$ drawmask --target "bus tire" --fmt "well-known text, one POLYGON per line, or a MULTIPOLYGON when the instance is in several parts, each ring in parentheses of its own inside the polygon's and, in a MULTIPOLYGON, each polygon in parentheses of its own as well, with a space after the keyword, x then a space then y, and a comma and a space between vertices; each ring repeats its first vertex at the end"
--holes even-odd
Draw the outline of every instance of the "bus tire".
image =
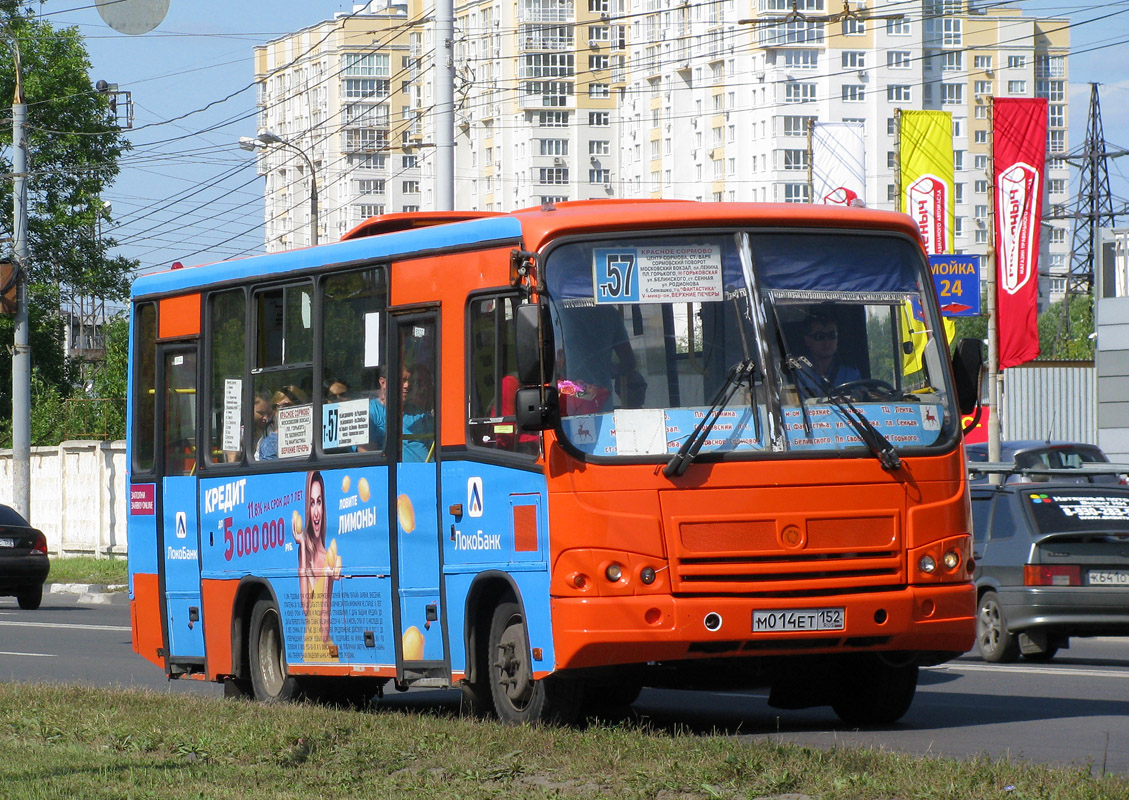
POLYGON ((249 650, 252 688, 255 699, 265 703, 286 702, 296 699, 299 694, 298 680, 288 674, 285 661, 281 621, 277 607, 270 599, 261 598, 254 605, 251 616, 249 650))
POLYGON ((865 654, 844 664, 840 674, 832 708, 842 721, 853 726, 887 725, 898 721, 908 710, 915 696, 919 670, 917 663, 893 664, 877 654, 865 654))
POLYGON ((993 663, 1010 663, 1016 661, 1019 655, 1019 646, 1017 637, 1008 630, 1005 617, 997 593, 987 590, 979 600, 977 612, 977 648, 983 660, 993 663))
POLYGON ((568 724, 576 719, 580 710, 578 687, 574 681, 552 676, 536 681, 532 676, 532 664, 526 626, 522 611, 517 602, 507 601, 498 605, 492 617, 487 655, 489 668, 489 687, 496 715, 502 723, 512 725, 554 723, 568 724))

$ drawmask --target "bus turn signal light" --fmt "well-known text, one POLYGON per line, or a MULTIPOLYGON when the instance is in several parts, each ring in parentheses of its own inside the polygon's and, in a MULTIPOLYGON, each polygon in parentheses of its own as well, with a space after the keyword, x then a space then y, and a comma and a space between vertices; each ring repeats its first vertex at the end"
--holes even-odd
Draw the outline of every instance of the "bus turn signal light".
POLYGON ((1081 586, 1081 568, 1077 566, 1053 565, 1038 565, 1026 564, 1024 568, 1024 584, 1030 586, 1081 586))

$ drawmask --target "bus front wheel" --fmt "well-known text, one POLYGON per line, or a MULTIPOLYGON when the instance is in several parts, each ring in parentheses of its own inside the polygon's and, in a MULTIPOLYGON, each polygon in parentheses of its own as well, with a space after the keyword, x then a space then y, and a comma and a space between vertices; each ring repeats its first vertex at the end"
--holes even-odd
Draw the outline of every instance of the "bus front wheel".
POLYGON ((489 688, 497 716, 505 724, 534 724, 550 722, 566 723, 574 721, 579 712, 579 699, 577 685, 572 681, 551 677, 534 681, 526 624, 520 607, 515 601, 502 602, 495 610, 490 627, 488 656, 489 668, 489 688))
POLYGON ((270 599, 260 599, 254 605, 251 616, 249 650, 252 688, 256 700, 267 703, 288 701, 296 698, 299 692, 298 679, 288 675, 285 661, 282 630, 279 611, 270 599))
POLYGON ((899 664, 890 662, 876 654, 861 655, 844 664, 838 678, 836 695, 832 703, 832 708, 842 721, 850 725, 862 726, 891 724, 899 720, 908 710, 915 696, 919 670, 918 665, 914 663, 899 664))

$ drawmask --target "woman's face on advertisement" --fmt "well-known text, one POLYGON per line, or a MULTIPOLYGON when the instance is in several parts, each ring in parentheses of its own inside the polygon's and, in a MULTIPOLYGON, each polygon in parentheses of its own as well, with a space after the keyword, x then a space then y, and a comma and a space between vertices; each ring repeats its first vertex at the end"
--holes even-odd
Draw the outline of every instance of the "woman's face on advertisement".
POLYGON ((311 486, 310 490, 309 505, 309 517, 312 529, 316 533, 320 535, 324 532, 324 509, 323 488, 320 482, 314 481, 311 486))

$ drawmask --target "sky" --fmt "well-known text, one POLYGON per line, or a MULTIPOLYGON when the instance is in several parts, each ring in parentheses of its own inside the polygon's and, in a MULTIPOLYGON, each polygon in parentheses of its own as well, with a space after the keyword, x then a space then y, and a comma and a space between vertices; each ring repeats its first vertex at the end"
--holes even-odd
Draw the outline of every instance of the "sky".
MULTIPOLYGON (((91 81, 104 80, 132 93, 135 119, 128 137, 134 149, 122 158, 119 178, 104 194, 114 220, 103 232, 119 241, 119 254, 139 260, 142 271, 166 268, 176 260, 189 266, 263 252, 263 179, 256 175, 255 156, 237 147, 239 137, 256 134, 256 91, 253 84, 253 47, 353 8, 352 3, 312 0, 170 0, 167 17, 153 32, 131 36, 113 31, 98 14, 95 0, 49 0, 34 5, 35 13, 61 27, 75 26, 85 38, 92 65, 91 81)), ((1070 149, 1078 148, 1084 140, 1091 81, 1100 83, 1103 128, 1108 144, 1129 147, 1129 19, 1129 0, 1108 3, 1040 0, 1021 0, 1010 4, 1028 16, 1070 18, 1072 55, 1069 63, 1070 149)), ((1109 162, 1115 208, 1124 206, 1129 193, 1129 162, 1128 158, 1109 162)), ((829 11, 837 8, 837 0, 829 0, 829 11)))

